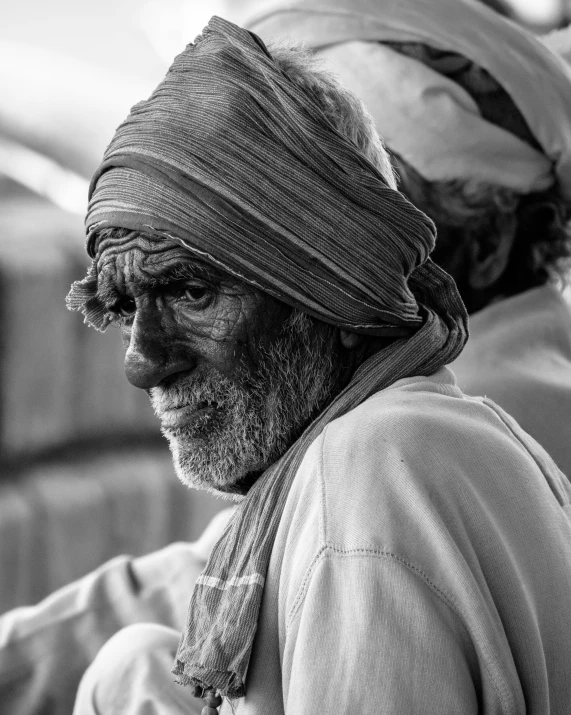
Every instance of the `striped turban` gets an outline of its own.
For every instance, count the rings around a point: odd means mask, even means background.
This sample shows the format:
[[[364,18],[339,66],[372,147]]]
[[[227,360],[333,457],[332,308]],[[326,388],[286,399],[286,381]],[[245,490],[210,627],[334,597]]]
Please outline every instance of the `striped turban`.
[[[391,186],[392,176],[384,177],[329,121],[309,93],[298,87],[281,71],[260,39],[221,18],[213,18],[198,40],[177,57],[165,79],[149,99],[135,106],[127,120],[119,127],[92,182],[87,222],[89,252],[96,258],[96,233],[109,226],[175,239],[197,257],[326,322],[361,333],[395,338],[360,365],[348,384],[276,463],[257,479],[240,504],[195,587],[174,670],[181,683],[195,686],[199,693],[208,687],[230,697],[242,697],[273,543],[292,482],[308,448],[325,426],[396,380],[414,375],[429,375],[459,355],[467,336],[467,316],[452,279],[428,258],[434,242],[434,224]],[[95,259],[88,277],[71,288],[69,307],[84,310],[87,320],[101,328],[105,326],[105,310],[96,300],[97,266]]]
[[[175,60],[166,77],[149,99],[136,105],[115,134],[91,183],[89,207],[86,220],[88,253],[96,255],[96,233],[106,227],[119,227],[176,239],[198,257],[224,268],[227,272],[324,321],[357,332],[386,336],[408,335],[424,322],[410,278],[426,260],[434,244],[434,227],[430,219],[395,190],[391,174],[384,176],[332,125],[309,94],[291,81],[278,67],[259,38],[225,21],[214,18],[196,43],[188,46]],[[73,288],[68,300],[70,307],[83,310],[89,323],[103,329],[110,318],[95,296],[98,269],[94,263],[87,279]]]

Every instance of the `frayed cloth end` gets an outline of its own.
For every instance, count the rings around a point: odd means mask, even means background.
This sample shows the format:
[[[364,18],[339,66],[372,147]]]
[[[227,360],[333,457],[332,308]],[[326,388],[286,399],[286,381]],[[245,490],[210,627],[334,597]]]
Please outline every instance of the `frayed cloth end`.
[[[172,674],[176,676],[175,682],[179,685],[200,688],[204,691],[212,689],[222,696],[230,699],[234,699],[244,697],[245,693],[245,686],[243,681],[237,673],[225,671],[216,671],[206,668],[197,667],[192,669],[195,674],[204,677],[198,677],[190,676],[185,673],[185,664],[178,658],[172,670]]]
[[[66,298],[66,306],[69,310],[80,312],[84,315],[84,323],[92,327],[100,332],[104,332],[112,320],[111,316],[105,305],[101,302],[97,296],[97,268],[93,260],[85,278],[72,284],[71,288]]]

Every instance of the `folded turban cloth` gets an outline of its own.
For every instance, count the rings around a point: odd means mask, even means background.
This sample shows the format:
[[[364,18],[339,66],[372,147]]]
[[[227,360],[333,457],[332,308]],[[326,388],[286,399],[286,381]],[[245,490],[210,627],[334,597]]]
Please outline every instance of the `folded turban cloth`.
[[[253,0],[248,4],[246,25],[264,38],[291,36],[326,57],[343,83],[364,101],[388,147],[399,155],[429,181],[444,181],[454,179],[478,180],[524,193],[546,190],[556,182],[564,196],[571,199],[571,68],[532,34],[473,0],[260,0]],[[465,57],[488,74],[503,88],[523,117],[535,141],[529,142],[483,113],[470,92],[454,80],[454,72],[430,66],[396,51],[390,45],[396,43],[421,43],[435,49]]]
[[[329,422],[355,407],[372,394],[406,376],[430,374],[459,355],[467,336],[467,316],[452,279],[427,257],[434,243],[434,224],[391,186],[392,173],[384,177],[327,119],[308,92],[303,91],[279,69],[260,38],[220,18],[213,18],[197,41],[176,58],[164,81],[147,101],[138,104],[117,131],[92,182],[87,220],[88,250],[97,259],[96,233],[106,227],[120,227],[177,240],[193,255],[220,267],[286,302],[331,323],[359,332],[396,337],[361,365],[351,381],[295,443],[247,492],[197,583],[190,606],[188,624],[180,644],[175,671],[180,682],[238,697],[245,693],[245,681],[271,550],[289,490],[306,450]],[[70,307],[84,310],[89,321],[103,328],[106,312],[96,299],[97,264],[95,259],[87,279],[74,285],[69,297]]]

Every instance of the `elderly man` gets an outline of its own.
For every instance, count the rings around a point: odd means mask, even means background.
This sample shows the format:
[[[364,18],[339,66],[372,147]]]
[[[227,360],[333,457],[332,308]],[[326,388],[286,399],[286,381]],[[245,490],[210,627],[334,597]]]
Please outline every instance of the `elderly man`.
[[[539,445],[491,401],[463,396],[445,365],[457,357],[466,339],[466,316],[453,281],[428,258],[435,238],[432,223],[396,190],[388,158],[370,120],[358,101],[295,49],[267,48],[259,37],[214,17],[201,36],[176,59],[165,79],[148,100],[136,105],[113,139],[91,184],[87,247],[94,261],[85,280],[73,286],[68,302],[99,330],[114,322],[122,328],[128,379],[149,392],[182,481],[236,498],[238,506],[195,586],[182,639],[176,631],[158,626],[133,626],[109,640],[85,675],[76,702],[76,713],[188,713],[192,696],[205,699],[205,712],[278,713],[565,713],[571,698],[566,664],[571,657],[571,487]]]
[[[571,71],[538,40],[480,4],[463,0],[403,0],[398,2],[357,0],[251,0],[246,5],[250,28],[264,37],[292,36],[318,51],[332,65],[342,82],[364,101],[395,160],[402,191],[435,221],[439,234],[433,259],[454,276],[469,313],[471,340],[453,367],[460,387],[469,394],[484,394],[496,401],[548,450],[562,470],[571,478],[571,311],[561,292],[571,253]],[[564,36],[560,33],[552,41],[564,51]]]

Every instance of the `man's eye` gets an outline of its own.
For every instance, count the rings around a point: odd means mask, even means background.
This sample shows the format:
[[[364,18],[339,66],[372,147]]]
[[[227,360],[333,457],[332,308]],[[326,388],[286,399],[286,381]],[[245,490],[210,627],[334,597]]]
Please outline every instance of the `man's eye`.
[[[195,303],[200,302],[204,302],[207,297],[209,293],[207,287],[197,284],[185,284],[183,292],[183,296],[190,302]]]
[[[124,297],[117,301],[111,308],[112,312],[116,314],[125,317],[133,316],[136,311],[136,304],[134,299],[128,297]]]

